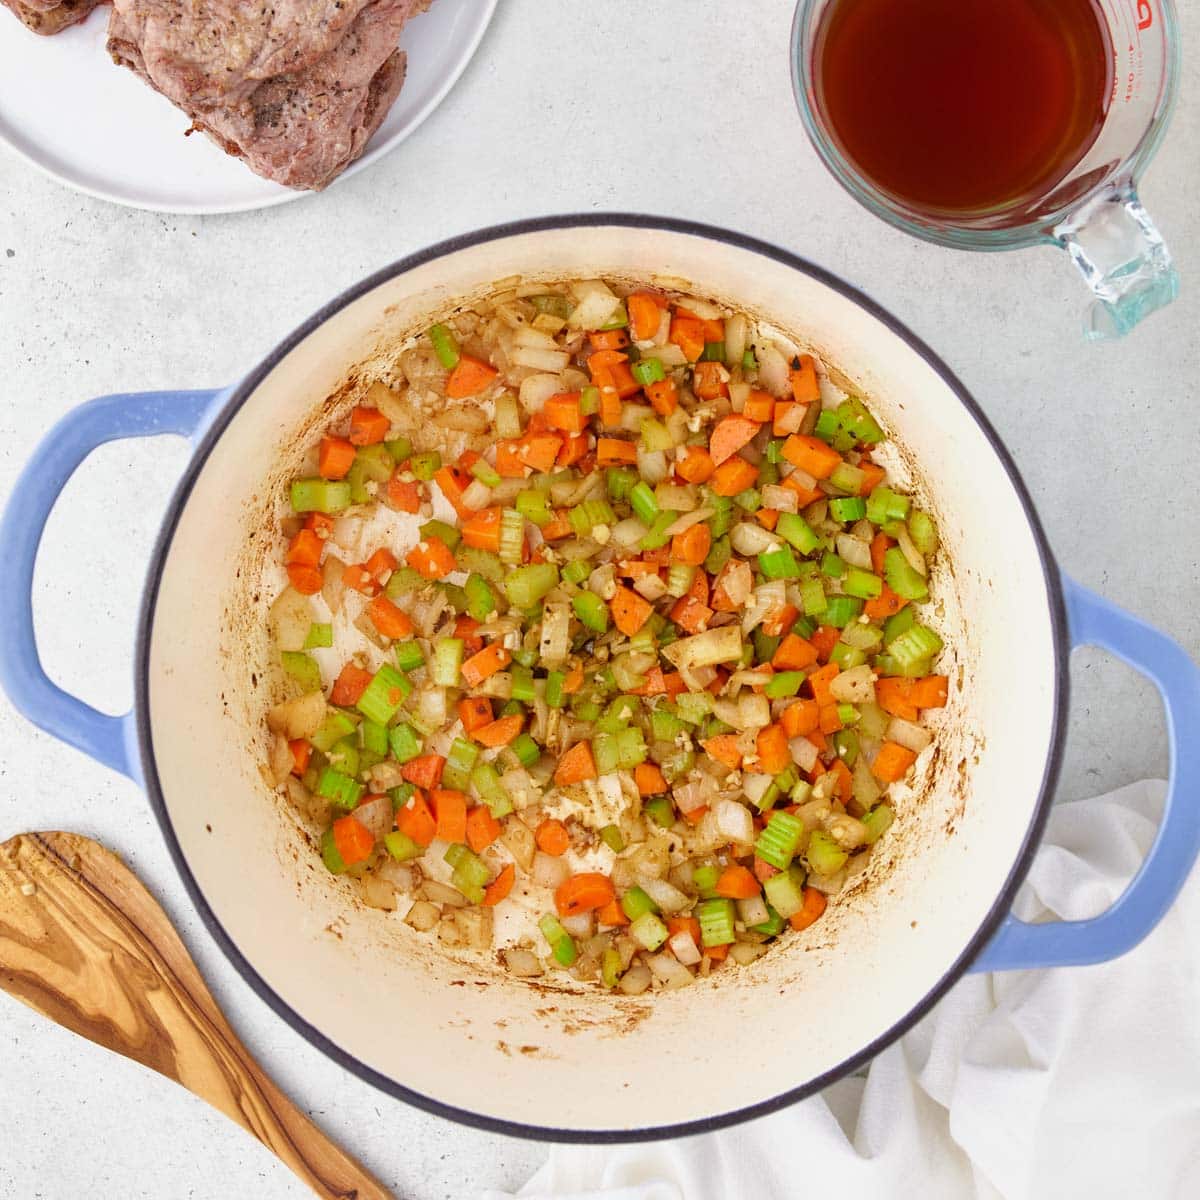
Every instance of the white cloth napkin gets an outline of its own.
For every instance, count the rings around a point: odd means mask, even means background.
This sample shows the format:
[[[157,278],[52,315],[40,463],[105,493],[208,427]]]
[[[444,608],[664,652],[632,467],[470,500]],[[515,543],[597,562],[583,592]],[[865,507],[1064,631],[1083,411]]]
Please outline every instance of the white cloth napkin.
[[[955,1197],[1013,1200],[1169,1200],[1200,1197],[1200,880],[1198,869],[1159,928],[1135,950],[1108,965],[964,977],[923,1022],[873,1060],[866,1078],[843,1080],[817,1097],[782,1112],[720,1133],[664,1143],[618,1147],[554,1147],[549,1161],[519,1194],[520,1200],[786,1200],[803,1195],[869,1200]],[[1044,912],[1072,920],[1096,915],[1120,894],[1140,863],[1155,834],[1165,789],[1160,781],[1144,781],[1098,799],[1057,805],[1017,906],[1026,920]],[[492,1191],[482,1200],[509,1200],[508,1194]]]

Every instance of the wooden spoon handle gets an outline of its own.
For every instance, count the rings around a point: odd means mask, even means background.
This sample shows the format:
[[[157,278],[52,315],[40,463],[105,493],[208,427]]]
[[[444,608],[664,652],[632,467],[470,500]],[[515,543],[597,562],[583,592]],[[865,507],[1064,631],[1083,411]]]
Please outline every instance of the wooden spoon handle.
[[[85,1037],[173,1079],[227,1115],[260,1140],[321,1197],[360,1200],[390,1200],[390,1193],[301,1113],[262,1070],[227,1023],[165,913],[132,872],[116,856],[92,840],[69,833],[22,834],[0,845],[0,987],[42,1014]]]

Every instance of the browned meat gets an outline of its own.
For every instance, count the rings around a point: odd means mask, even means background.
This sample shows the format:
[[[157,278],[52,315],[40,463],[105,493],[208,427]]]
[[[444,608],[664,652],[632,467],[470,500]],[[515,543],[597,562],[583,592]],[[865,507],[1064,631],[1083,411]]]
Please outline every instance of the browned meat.
[[[0,0],[0,4],[6,6],[33,32],[44,35],[52,35],[73,24],[83,20],[102,0]]]
[[[115,61],[132,69],[192,117],[193,128],[207,133],[227,152],[241,158],[258,174],[291,187],[321,189],[359,156],[400,91],[405,75],[405,56],[396,49],[404,22],[427,6],[428,0],[279,0],[273,6],[228,0],[116,0],[109,28],[108,48]]]

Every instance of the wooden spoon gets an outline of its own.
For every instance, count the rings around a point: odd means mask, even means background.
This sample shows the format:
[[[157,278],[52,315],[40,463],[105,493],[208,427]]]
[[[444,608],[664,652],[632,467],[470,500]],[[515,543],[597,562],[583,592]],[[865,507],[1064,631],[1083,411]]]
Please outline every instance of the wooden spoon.
[[[24,833],[0,845],[0,987],[33,1009],[90,1040],[138,1062],[183,1085],[254,1135],[321,1197],[349,1200],[391,1200],[390,1193],[323,1133],[269,1079],[229,1026],[166,914],[134,874],[115,855],[94,841],[69,832]]]

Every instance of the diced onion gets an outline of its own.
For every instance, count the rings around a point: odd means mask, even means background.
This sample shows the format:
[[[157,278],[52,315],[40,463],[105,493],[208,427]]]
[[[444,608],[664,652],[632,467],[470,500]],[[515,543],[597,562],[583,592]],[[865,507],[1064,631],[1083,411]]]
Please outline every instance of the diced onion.
[[[571,936],[577,939],[582,939],[590,937],[594,930],[594,921],[592,912],[584,912],[569,916],[564,916],[560,918],[563,927]]]
[[[772,776],[756,773],[748,773],[743,776],[743,789],[748,799],[757,804],[773,784]]]
[[[715,779],[707,773],[698,773],[685,784],[675,787],[673,794],[676,807],[685,814],[706,806],[716,794],[717,788]]]
[[[656,904],[666,913],[672,913],[680,911],[690,906],[691,901],[685,893],[664,879],[647,877],[639,879],[639,884]]]
[[[606,324],[615,312],[620,302],[619,298],[602,282],[597,280],[583,280],[571,284],[571,290],[578,302],[568,319],[568,325],[572,328],[588,331],[597,329]]]
[[[753,571],[748,563],[739,560],[729,563],[721,575],[721,585],[729,600],[736,608],[740,608],[749,598],[753,589]]]
[[[762,341],[755,345],[756,357],[759,365],[758,378],[760,385],[777,398],[789,396],[791,391],[786,358],[772,342]]]
[[[717,829],[730,842],[745,845],[753,843],[755,837],[752,816],[749,809],[736,801],[722,799],[713,810]]]
[[[748,634],[769,615],[782,609],[787,602],[786,584],[784,580],[771,580],[759,585],[754,591],[742,619],[742,632]]]
[[[539,976],[544,972],[541,963],[537,956],[530,950],[519,947],[510,947],[502,952],[505,964],[510,973],[519,978],[530,978]]]
[[[618,981],[618,990],[627,995],[639,995],[645,992],[650,986],[653,978],[649,969],[640,962],[629,967]]]
[[[637,517],[629,517],[617,523],[611,530],[610,541],[618,546],[630,547],[641,541],[647,532],[647,528]]]
[[[770,916],[765,902],[761,896],[736,900],[738,916],[742,923],[747,926],[759,925],[769,920]]]
[[[519,401],[528,414],[540,411],[551,396],[565,390],[561,385],[561,378],[557,375],[541,373],[528,376],[521,382],[519,390]]]
[[[664,451],[644,451],[639,448],[637,452],[637,467],[642,479],[652,486],[656,486],[667,478],[668,470],[666,455]]]
[[[707,631],[669,644],[661,652],[676,666],[682,668],[710,666],[739,659],[742,652],[741,630],[735,624]]]
[[[733,549],[739,554],[748,557],[752,557],[776,547],[780,544],[780,539],[774,533],[755,522],[744,521],[734,526],[730,536]]]
[[[313,614],[308,598],[289,585],[280,594],[269,609],[268,618],[276,646],[280,651],[302,651],[313,619]]]
[[[455,888],[436,880],[426,879],[421,887],[427,897],[432,903],[448,905],[454,907],[463,907],[467,902],[465,897]]]
[[[633,589],[645,598],[653,603],[666,594],[667,585],[658,574],[642,576],[633,582]]]
[[[793,761],[802,772],[809,772],[815,764],[819,753],[816,745],[805,737],[799,736],[789,741],[789,750]]]
[[[750,384],[746,382],[736,382],[729,386],[730,405],[734,413],[742,413],[751,391],[753,390]]]
[[[774,435],[777,436],[799,432],[803,425],[808,411],[808,405],[795,403],[780,415],[774,417],[773,424]]]
[[[479,479],[474,479],[465,490],[461,498],[461,503],[466,507],[472,509],[480,509],[487,506],[491,498],[491,489]]]
[[[539,886],[555,889],[567,880],[570,874],[570,867],[567,861],[562,857],[551,856],[539,850],[534,857],[531,874],[534,883]]]
[[[490,423],[488,415],[485,410],[475,404],[458,404],[438,411],[433,418],[434,422],[443,428],[466,432],[482,433],[487,429]]]
[[[842,533],[837,535],[836,542],[837,553],[848,565],[868,570],[872,567],[870,548],[869,544],[849,534]]]
[[[513,344],[518,347],[527,347],[557,350],[558,346],[554,338],[548,333],[534,328],[528,325],[524,325],[514,331]]]
[[[319,729],[326,716],[326,702],[323,694],[318,690],[308,694],[272,707],[267,714],[267,726],[273,732],[281,734],[288,739],[309,738]]]
[[[714,511],[710,508],[700,508],[690,512],[685,512],[667,528],[664,535],[672,537],[708,519]]]
[[[928,729],[916,723],[896,716],[890,723],[887,730],[887,738],[916,753],[921,753],[932,741],[932,734]]]
[[[392,828],[394,818],[392,802],[388,795],[377,796],[358,805],[351,815],[362,824],[377,842]]]
[[[663,483],[656,488],[655,499],[660,509],[677,511],[681,513],[688,514],[697,509],[697,499],[695,490],[691,487],[673,484]]]
[[[725,320],[725,342],[726,360],[736,365],[742,362],[747,343],[749,328],[749,324],[746,317],[742,314],[735,314]]]
[[[875,677],[872,668],[866,663],[842,672],[831,681],[829,689],[833,699],[840,703],[857,704],[875,700]]]
[[[782,512],[797,513],[799,505],[799,495],[795,490],[777,485],[768,485],[762,489],[762,502],[764,507]]]
[[[551,668],[555,668],[565,663],[570,647],[569,623],[570,615],[568,607],[564,604],[548,604],[543,607],[543,612],[539,651],[542,663]]]
[[[691,972],[672,955],[662,953],[648,956],[647,961],[649,968],[654,975],[664,986],[665,990],[674,990],[691,984],[694,980]]]
[[[345,568],[344,562],[335,556],[327,553],[323,563],[323,580],[321,592],[324,601],[332,614],[337,614],[341,609],[344,600],[345,586],[343,579]]]
[[[906,528],[902,526],[897,535],[897,542],[900,549],[909,565],[922,576],[926,576],[929,571],[924,557],[914,544]]]
[[[701,959],[701,954],[690,932],[686,930],[680,930],[670,938],[668,944],[677,961],[685,967],[698,964]]]

